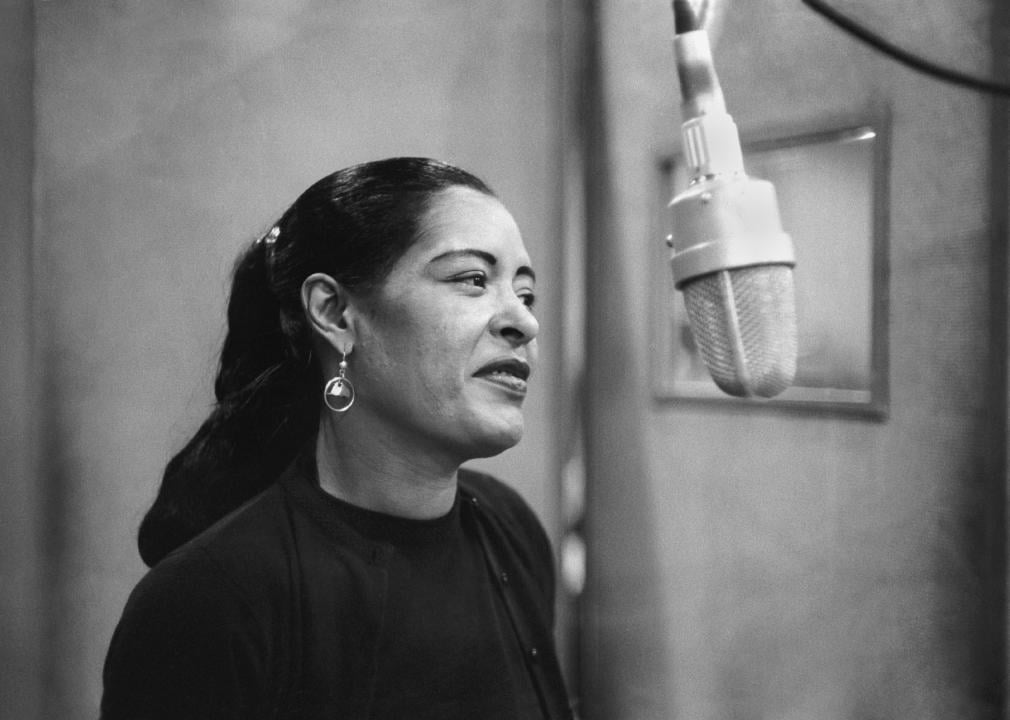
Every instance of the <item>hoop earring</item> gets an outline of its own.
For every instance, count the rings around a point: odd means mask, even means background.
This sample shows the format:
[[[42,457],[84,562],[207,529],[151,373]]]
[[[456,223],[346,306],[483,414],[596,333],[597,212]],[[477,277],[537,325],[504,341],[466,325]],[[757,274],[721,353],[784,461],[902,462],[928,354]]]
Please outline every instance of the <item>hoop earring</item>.
[[[345,412],[353,405],[355,398],[355,393],[352,383],[346,377],[347,363],[346,358],[348,353],[343,353],[339,366],[338,375],[328,381],[323,392],[323,399],[325,404],[331,411],[339,413]]]

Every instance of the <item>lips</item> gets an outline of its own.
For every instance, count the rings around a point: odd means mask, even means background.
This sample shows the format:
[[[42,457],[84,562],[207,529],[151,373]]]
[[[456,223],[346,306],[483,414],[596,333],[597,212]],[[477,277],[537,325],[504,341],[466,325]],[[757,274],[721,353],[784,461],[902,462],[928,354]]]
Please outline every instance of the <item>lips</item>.
[[[504,358],[492,362],[482,367],[475,373],[476,377],[482,378],[516,392],[524,393],[526,389],[526,382],[530,376],[531,370],[529,363],[518,358]]]

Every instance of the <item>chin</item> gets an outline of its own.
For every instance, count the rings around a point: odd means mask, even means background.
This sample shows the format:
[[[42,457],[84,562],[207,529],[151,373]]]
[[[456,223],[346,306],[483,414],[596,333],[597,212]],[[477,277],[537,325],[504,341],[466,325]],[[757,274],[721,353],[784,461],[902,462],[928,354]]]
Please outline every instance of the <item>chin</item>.
[[[523,423],[521,422],[493,428],[485,428],[484,432],[476,436],[470,450],[471,457],[475,459],[497,455],[515,446],[521,439],[523,435]]]

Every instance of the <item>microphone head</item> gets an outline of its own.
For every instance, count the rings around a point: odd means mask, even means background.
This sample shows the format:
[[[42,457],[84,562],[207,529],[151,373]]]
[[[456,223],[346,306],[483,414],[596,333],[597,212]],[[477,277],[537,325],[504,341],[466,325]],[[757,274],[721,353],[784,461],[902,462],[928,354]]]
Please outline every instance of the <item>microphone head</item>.
[[[718,387],[728,394],[739,397],[774,397],[792,385],[796,370],[797,330],[792,266],[783,264],[767,264],[717,271],[691,279],[681,286],[693,334],[707,368]]]
[[[738,173],[727,173],[699,179],[671,201],[674,223],[671,238],[674,249],[671,264],[676,287],[683,292],[692,332],[713,380],[727,394],[742,397],[774,397],[790,386],[796,371],[797,331],[793,269],[795,258],[791,238],[783,232],[773,184]],[[702,141],[698,147],[709,148]]]

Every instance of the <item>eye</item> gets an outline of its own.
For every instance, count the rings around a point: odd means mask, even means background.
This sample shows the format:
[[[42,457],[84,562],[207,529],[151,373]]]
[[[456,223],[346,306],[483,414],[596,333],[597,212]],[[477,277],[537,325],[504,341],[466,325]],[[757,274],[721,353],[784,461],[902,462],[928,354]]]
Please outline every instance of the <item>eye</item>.
[[[487,284],[487,277],[485,273],[481,272],[474,272],[454,278],[454,281],[461,284],[470,285],[476,288],[486,288]]]
[[[531,310],[534,308],[536,301],[536,297],[534,293],[529,291],[518,294],[524,304]]]

